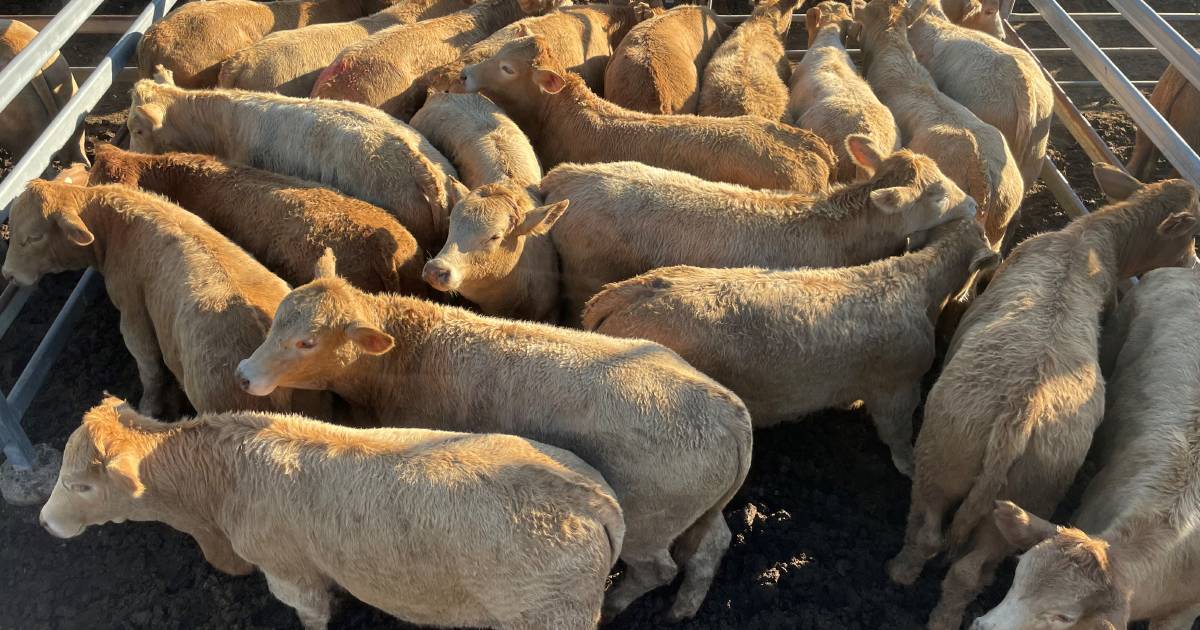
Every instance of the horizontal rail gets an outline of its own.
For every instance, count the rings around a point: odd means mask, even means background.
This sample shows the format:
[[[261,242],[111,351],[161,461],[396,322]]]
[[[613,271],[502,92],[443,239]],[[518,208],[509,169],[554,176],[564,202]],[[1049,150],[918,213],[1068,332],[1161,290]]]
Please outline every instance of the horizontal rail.
[[[1075,49],[1080,60],[1122,106],[1134,121],[1143,129],[1172,165],[1186,178],[1194,184],[1200,185],[1200,159],[1179,135],[1151,105],[1143,94],[1123,76],[1115,64],[1100,49],[1055,0],[1030,0],[1031,4],[1042,14],[1048,24],[1068,46]]]
[[[1068,14],[1078,22],[1123,21],[1124,17],[1119,13],[1091,12],[1080,12]],[[1200,21],[1200,13],[1158,13],[1162,18],[1168,21],[1183,22]],[[1044,17],[1038,13],[1011,13],[1008,18],[1011,23],[1028,22],[1045,22]]]
[[[1191,82],[1192,86],[1200,88],[1200,55],[1194,47],[1142,0],[1108,0],[1152,45],[1159,49],[1178,71]]]
[[[124,33],[132,23],[136,16],[128,15],[93,15],[82,24],[74,33],[79,34],[105,34],[118,35]],[[51,15],[0,15],[0,19],[6,19],[20,21],[39,31],[43,30],[50,21],[57,16]]]
[[[0,71],[0,111],[4,110],[54,56],[74,33],[100,5],[104,0],[73,0],[49,21],[45,28]]]

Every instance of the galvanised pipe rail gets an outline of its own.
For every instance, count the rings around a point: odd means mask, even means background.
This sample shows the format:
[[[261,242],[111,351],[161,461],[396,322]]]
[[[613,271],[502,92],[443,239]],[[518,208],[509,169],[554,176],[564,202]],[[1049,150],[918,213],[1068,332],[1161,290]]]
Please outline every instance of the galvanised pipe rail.
[[[1124,21],[1124,16],[1119,13],[1102,13],[1083,12],[1070,14],[1078,22],[1091,22]],[[1200,21],[1200,13],[1159,13],[1158,15],[1165,20],[1175,22],[1187,22]],[[1045,22],[1044,17],[1039,13],[1011,13],[1007,18],[1011,23],[1030,22]],[[1116,7],[1118,2],[1122,2],[1127,0],[1110,0]]]
[[[1145,97],[1120,71],[1114,64],[1060,5],[1053,0],[1029,0],[1054,31],[1072,48],[1076,50],[1077,56],[1150,138],[1182,176],[1200,186],[1200,159],[1156,110],[1149,103]]]
[[[41,32],[0,71],[0,111],[4,110],[41,70],[44,66],[97,9],[104,0],[73,0],[52,19]]]
[[[41,174],[49,164],[51,155],[60,149],[72,136],[87,114],[110,88],[135,50],[136,44],[149,26],[163,17],[176,0],[152,0],[130,26],[72,98],[61,110],[0,185],[0,219],[7,217],[9,205],[30,180]],[[54,362],[88,305],[102,291],[102,281],[98,272],[88,268],[84,273],[19,377],[11,393],[0,398],[0,446],[11,465],[18,470],[30,470],[34,456],[31,443],[21,427],[21,418],[44,383]],[[7,328],[28,298],[31,289],[6,287],[0,297],[8,300],[0,311],[0,322]],[[56,29],[66,29],[56,17],[43,33],[65,41],[70,35],[61,36]],[[10,89],[13,85],[0,83],[0,89]],[[68,8],[75,6],[82,0],[74,0]],[[78,28],[80,23],[74,23],[70,29]]]
[[[102,34],[117,35],[122,34],[129,28],[136,16],[128,15],[93,15],[74,33],[79,34]],[[7,19],[20,21],[41,32],[54,18],[54,15],[9,15],[0,15],[0,19]]]
[[[1162,53],[1183,76],[1187,78],[1193,87],[1200,88],[1200,54],[1180,34],[1158,15],[1142,0],[1108,0],[1153,46],[1159,49]]]

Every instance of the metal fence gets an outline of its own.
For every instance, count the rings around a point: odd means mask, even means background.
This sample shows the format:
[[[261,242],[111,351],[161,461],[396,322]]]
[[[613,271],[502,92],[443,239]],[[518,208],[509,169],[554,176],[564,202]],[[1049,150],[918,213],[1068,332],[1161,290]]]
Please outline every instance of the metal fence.
[[[10,204],[30,180],[42,175],[50,165],[51,157],[69,141],[86,116],[111,87],[136,49],[136,45],[144,31],[168,11],[176,0],[153,0],[128,27],[118,41],[0,184],[0,220],[7,218]],[[29,469],[33,458],[32,446],[21,426],[21,419],[36,393],[42,386],[56,357],[91,300],[98,296],[102,285],[99,275],[94,269],[88,269],[83,275],[20,375],[11,392],[0,396],[0,444],[9,463],[19,470]],[[0,72],[0,109],[9,104],[71,36],[85,24],[103,0],[73,0],[45,24],[39,35]],[[5,334],[35,289],[31,287],[19,288],[10,284],[0,294],[0,336]]]
[[[1008,41],[1031,52],[1034,56],[1069,53],[1077,57],[1145,132],[1182,176],[1200,186],[1200,159],[1111,60],[1106,51],[1160,51],[1194,86],[1200,86],[1200,56],[1168,22],[1200,20],[1200,14],[1157,14],[1142,0],[1109,0],[1118,13],[1068,13],[1054,0],[1029,0],[1038,13],[1012,13],[1013,0],[1006,0],[1002,7]],[[176,0],[152,0],[138,17],[106,16],[88,20],[103,0],[72,0],[58,15],[31,21],[34,28],[42,26],[39,36],[0,73],[0,109],[7,105],[57,50],[76,32],[111,33],[128,24],[120,40],[91,72],[78,91],[0,185],[0,220],[7,217],[8,207],[28,181],[42,174],[50,164],[50,157],[66,143],[86,115],[122,75],[142,33],[169,10]],[[19,377],[11,392],[0,397],[0,444],[11,465],[27,470],[33,458],[32,447],[19,421],[46,378],[53,363],[89,303],[100,293],[101,281],[94,269],[87,269]],[[1124,167],[1063,90],[1064,85],[1082,85],[1090,82],[1057,82],[1047,73],[1055,94],[1055,114],[1092,160]],[[1101,49],[1079,25],[1080,21],[1127,20],[1152,43],[1153,49]],[[1040,176],[1062,207],[1075,216],[1088,211],[1052,162],[1047,157]],[[1063,40],[1069,49],[1029,49],[1010,23],[1045,21]],[[7,331],[34,289],[6,286],[0,295],[0,337]],[[736,23],[749,16],[725,15],[723,20]],[[802,56],[803,50],[789,50],[792,59]]]

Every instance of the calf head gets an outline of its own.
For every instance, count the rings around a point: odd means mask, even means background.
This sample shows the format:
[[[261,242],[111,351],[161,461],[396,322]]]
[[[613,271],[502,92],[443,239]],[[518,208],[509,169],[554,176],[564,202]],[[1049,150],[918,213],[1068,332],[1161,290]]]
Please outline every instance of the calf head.
[[[89,168],[87,164],[77,162],[71,164],[62,170],[54,177],[53,181],[66,184],[83,185],[88,185],[90,177]]]
[[[809,9],[806,13],[806,25],[808,36],[808,46],[812,46],[819,32],[826,27],[833,26],[837,28],[839,37],[844,39],[847,35],[851,26],[854,22],[849,6],[833,0],[826,0]]]
[[[279,305],[266,338],[250,357],[240,362],[235,375],[242,389],[254,396],[268,396],[278,387],[305,389],[327,389],[351,365],[365,355],[383,355],[394,346],[393,338],[381,330],[376,313],[367,296],[336,275],[336,259],[328,248],[316,265],[313,281],[290,292]]]
[[[55,536],[66,539],[77,536],[90,526],[111,522],[122,522],[128,519],[142,520],[141,500],[145,489],[141,480],[140,465],[145,452],[142,425],[155,422],[141,416],[122,400],[109,396],[84,415],[82,425],[71,434],[65,446],[57,484],[40,514],[39,520],[42,526]]]
[[[136,82],[131,95],[131,105],[126,124],[130,134],[130,150],[139,153],[160,153],[172,150],[181,150],[185,148],[182,136],[168,125],[164,125],[168,110],[174,98],[175,86],[160,83],[149,79],[144,79]]]
[[[460,287],[504,277],[517,265],[526,237],[545,235],[566,209],[569,202],[565,200],[550,205],[535,207],[528,191],[518,184],[507,179],[497,183],[484,185],[464,195],[451,212],[448,239],[438,255],[427,262],[423,271],[423,278],[438,291],[458,291]]]
[[[1007,541],[1022,552],[1011,588],[1000,605],[975,621],[973,630],[1123,630],[1128,622],[1130,592],[1121,586],[1121,581],[1113,568],[1119,561],[1107,543],[1074,528],[1058,527],[1025,511],[1011,502],[998,501],[994,513],[995,523]]]
[[[1113,217],[1119,212],[1130,224],[1114,228],[1127,232],[1125,246],[1119,254],[1121,259],[1120,273],[1124,277],[1138,275],[1159,267],[1188,265],[1195,258],[1195,237],[1200,231],[1200,197],[1195,187],[1184,180],[1175,179],[1149,184],[1144,184],[1118,168],[1098,163],[1094,168],[1094,174],[1102,190],[1115,204]],[[1109,214],[1107,207],[1100,213]]]
[[[846,139],[849,156],[869,175],[869,180],[851,185],[847,190],[869,191],[867,200],[872,207],[886,215],[902,215],[908,235],[922,233],[937,225],[959,218],[976,218],[977,203],[939,170],[935,162],[928,157],[902,149],[885,158],[867,136],[853,134]]]
[[[94,242],[94,236],[81,217],[81,213],[93,197],[86,187],[34,179],[13,204],[9,219],[10,241],[2,270],[3,275],[6,279],[19,285],[29,286],[34,284],[45,274],[80,269],[94,263],[95,257],[89,246]]]
[[[904,0],[871,0],[866,4],[855,8],[854,15],[855,20],[859,25],[861,42],[865,50],[870,50],[874,42],[878,41],[886,33],[905,34],[908,22],[906,18],[906,5]]]
[[[132,163],[135,156],[113,145],[97,143],[95,147],[95,159],[90,174],[89,184],[121,183],[135,186],[139,183]]]
[[[783,38],[789,32],[792,22],[793,13],[800,0],[758,0],[752,11],[752,16],[770,20],[778,37]]]
[[[1005,37],[1002,20],[999,12],[1000,6],[1000,0],[942,0],[942,7],[949,20],[964,27],[991,35],[1003,41]]]
[[[537,109],[537,104],[547,95],[557,94],[565,88],[565,81],[561,68],[551,62],[544,39],[536,34],[515,39],[506,44],[493,57],[463,68],[462,79],[466,92],[480,92],[502,106],[511,115],[517,115],[517,111]]]

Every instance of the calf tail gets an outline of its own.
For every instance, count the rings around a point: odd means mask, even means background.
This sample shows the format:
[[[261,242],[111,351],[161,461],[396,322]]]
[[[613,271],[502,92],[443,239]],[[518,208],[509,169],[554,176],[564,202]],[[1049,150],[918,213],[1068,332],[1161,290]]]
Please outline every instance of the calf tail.
[[[1135,144],[1126,168],[1130,175],[1140,180],[1145,181],[1151,176],[1159,154],[1158,149],[1142,129],[1137,127]]]
[[[966,497],[955,513],[950,526],[947,543],[952,550],[961,549],[968,543],[977,525],[991,514],[994,504],[1006,487],[1010,470],[1026,450],[1032,430],[1032,423],[1026,422],[1028,410],[1022,408],[1015,417],[998,417],[992,426],[980,472]]]
[[[1173,125],[1177,124],[1170,120],[1171,108],[1184,89],[1194,89],[1176,68],[1172,65],[1164,72],[1150,97],[1150,103]],[[1143,129],[1139,126],[1136,133],[1135,145],[1126,169],[1135,178],[1146,182],[1152,175],[1160,152]]]
[[[597,331],[609,317],[621,311],[627,310],[643,300],[650,298],[662,286],[651,286],[651,280],[641,277],[604,285],[601,291],[587,301],[581,316],[583,330]]]

